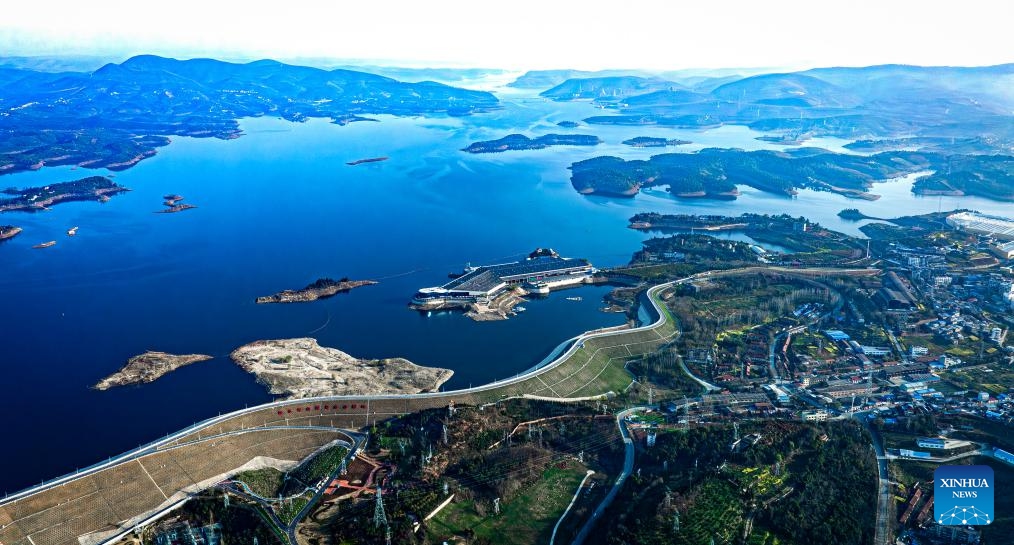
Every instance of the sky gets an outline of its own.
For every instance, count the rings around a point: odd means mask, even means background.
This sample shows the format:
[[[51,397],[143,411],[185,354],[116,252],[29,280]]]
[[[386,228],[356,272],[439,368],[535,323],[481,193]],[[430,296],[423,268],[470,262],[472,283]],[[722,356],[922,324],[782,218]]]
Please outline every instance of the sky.
[[[1014,42],[1009,35],[1014,16],[1014,2],[1007,0],[861,0],[841,1],[811,0],[507,0],[281,0],[174,0],[162,2],[131,0],[29,0],[4,2],[0,19],[0,56],[95,55],[125,58],[134,54],[147,53],[183,58],[206,56],[236,59],[326,58],[392,65],[533,69],[570,68],[590,70],[612,68],[667,70],[706,68],[859,66],[890,63],[975,66],[1014,62]]]

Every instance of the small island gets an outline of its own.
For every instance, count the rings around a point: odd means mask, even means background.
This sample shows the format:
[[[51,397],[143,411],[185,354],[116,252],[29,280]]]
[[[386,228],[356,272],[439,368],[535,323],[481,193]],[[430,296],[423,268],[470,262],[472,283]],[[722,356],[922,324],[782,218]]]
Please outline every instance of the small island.
[[[355,160],[345,163],[350,166],[355,166],[361,164],[367,163],[380,162],[385,161],[389,159],[389,157],[383,156],[381,157],[367,158]]]
[[[165,204],[167,208],[154,212],[157,213],[167,214],[172,213],[177,213],[185,210],[197,208],[197,206],[190,204],[177,204],[174,202],[170,204],[171,201],[167,201],[162,204]]]
[[[63,202],[96,200],[104,202],[111,195],[130,190],[103,176],[93,176],[70,182],[63,182],[40,187],[31,187],[23,189],[10,188],[1,192],[13,198],[0,198],[0,212],[11,211],[27,211],[32,212],[44,210],[48,207]]]
[[[512,134],[496,140],[476,142],[461,150],[470,153],[496,153],[511,150],[535,150],[558,145],[593,146],[603,142],[599,137],[592,135],[572,135],[550,134],[532,138],[519,134]]]
[[[801,145],[811,139],[811,133],[802,133],[798,134],[794,133],[785,133],[787,134],[775,135],[765,135],[754,138],[759,141],[760,141],[789,146]]]
[[[377,281],[367,280],[352,281],[345,277],[337,281],[329,278],[321,278],[309,285],[299,290],[287,290],[268,296],[258,297],[255,302],[259,304],[309,302],[343,293],[359,287],[377,284]]]
[[[368,360],[356,358],[337,349],[321,346],[312,338],[255,341],[231,352],[232,360],[244,370],[255,375],[258,382],[267,386],[271,394],[294,398],[343,395],[406,394],[438,391],[441,385],[451,378],[453,371],[447,369],[423,367],[401,358]]]
[[[177,355],[155,351],[149,351],[140,355],[130,358],[125,366],[115,373],[103,379],[92,387],[98,390],[106,390],[113,387],[129,385],[150,383],[165,375],[182,367],[195,363],[212,359],[211,356],[199,354]]]
[[[16,236],[22,232],[21,228],[11,225],[0,225],[0,241],[10,239]]]
[[[622,143],[629,146],[641,148],[654,147],[660,147],[675,146],[691,144],[693,142],[679,139],[669,139],[658,137],[639,136],[623,141]]]

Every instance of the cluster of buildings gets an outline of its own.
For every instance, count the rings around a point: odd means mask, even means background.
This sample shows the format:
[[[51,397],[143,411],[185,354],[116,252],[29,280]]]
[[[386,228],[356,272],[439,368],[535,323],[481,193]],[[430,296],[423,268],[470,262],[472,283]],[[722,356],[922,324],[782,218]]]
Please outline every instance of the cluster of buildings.
[[[486,304],[517,286],[523,287],[529,293],[545,294],[554,289],[584,283],[597,271],[586,259],[561,258],[554,250],[539,248],[526,259],[515,262],[467,268],[463,274],[441,286],[420,289],[413,298],[412,304],[423,309],[433,308],[464,307],[477,303]]]
[[[990,239],[990,250],[998,257],[1002,259],[1014,259],[1014,221],[1006,218],[981,214],[973,212],[962,212],[949,215],[946,219],[946,223],[953,228],[985,236]]]

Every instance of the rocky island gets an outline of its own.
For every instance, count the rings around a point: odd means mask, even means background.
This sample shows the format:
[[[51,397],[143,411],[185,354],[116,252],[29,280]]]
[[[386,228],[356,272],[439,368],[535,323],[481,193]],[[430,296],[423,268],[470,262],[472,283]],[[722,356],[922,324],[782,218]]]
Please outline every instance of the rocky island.
[[[649,147],[660,147],[675,146],[691,144],[693,142],[679,139],[669,139],[658,137],[639,136],[623,141],[622,143],[629,146],[642,148]]]
[[[106,201],[110,195],[130,190],[103,176],[93,176],[70,182],[63,182],[40,187],[32,187],[23,189],[9,188],[1,193],[14,196],[10,198],[0,197],[0,212],[11,211],[41,211],[52,205],[63,202],[93,200]]]
[[[347,292],[352,289],[364,286],[377,284],[379,282],[368,280],[351,281],[346,277],[336,281],[329,278],[321,278],[309,285],[299,290],[285,290],[269,296],[258,297],[255,302],[259,304],[274,303],[284,303],[309,302],[333,296],[338,293]]]
[[[231,357],[236,364],[246,371],[256,375],[258,381],[268,387],[271,394],[294,398],[341,395],[390,394],[406,394],[435,391],[454,374],[452,370],[419,366],[401,358],[371,360],[359,359],[334,348],[322,347],[312,338],[255,341],[232,351]]]
[[[211,356],[199,354],[177,355],[154,351],[149,351],[140,355],[130,358],[125,366],[115,373],[98,382],[92,387],[98,390],[106,390],[113,387],[129,385],[150,383],[170,372],[193,363],[212,359]]]
[[[16,236],[22,232],[22,229],[18,227],[10,225],[0,225],[0,241],[10,239]]]
[[[156,213],[168,214],[171,213],[177,213],[185,210],[197,208],[197,206],[192,204],[182,203],[184,204],[179,204],[169,201],[162,203],[167,207],[163,209],[155,212]]]
[[[533,138],[518,134],[512,134],[496,140],[475,142],[462,150],[471,153],[494,153],[512,150],[530,150],[543,149],[550,146],[564,145],[591,146],[601,143],[601,139],[593,135],[575,135],[549,134]]]

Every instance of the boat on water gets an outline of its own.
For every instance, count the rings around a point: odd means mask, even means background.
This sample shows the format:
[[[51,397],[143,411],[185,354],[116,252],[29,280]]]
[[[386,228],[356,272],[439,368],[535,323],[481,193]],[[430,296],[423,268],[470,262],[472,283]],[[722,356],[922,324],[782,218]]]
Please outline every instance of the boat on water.
[[[566,300],[573,301],[581,301],[583,300],[581,296],[572,296],[570,297],[566,297]]]
[[[70,236],[75,236],[79,228],[80,227],[76,226],[71,228],[67,231],[67,235]]]
[[[514,308],[515,313],[516,312],[523,312],[527,310],[525,307],[521,306],[518,306]]]
[[[37,244],[33,246],[34,249],[38,249],[47,248],[55,245],[57,241],[50,241],[38,244]]]

